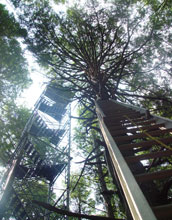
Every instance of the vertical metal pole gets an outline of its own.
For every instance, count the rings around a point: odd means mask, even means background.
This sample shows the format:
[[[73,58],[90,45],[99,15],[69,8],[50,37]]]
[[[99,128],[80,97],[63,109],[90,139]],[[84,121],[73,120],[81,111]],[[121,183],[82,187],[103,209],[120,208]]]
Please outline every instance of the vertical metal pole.
[[[47,202],[49,205],[50,201],[51,191],[52,187],[52,183],[49,183],[48,186],[48,193]],[[49,210],[46,209],[45,214],[45,220],[49,220],[50,218],[50,214]]]
[[[71,145],[71,104],[69,104],[69,129],[68,144],[68,159],[67,174],[67,209],[69,212],[70,206],[70,161]],[[68,217],[65,218],[68,219]]]

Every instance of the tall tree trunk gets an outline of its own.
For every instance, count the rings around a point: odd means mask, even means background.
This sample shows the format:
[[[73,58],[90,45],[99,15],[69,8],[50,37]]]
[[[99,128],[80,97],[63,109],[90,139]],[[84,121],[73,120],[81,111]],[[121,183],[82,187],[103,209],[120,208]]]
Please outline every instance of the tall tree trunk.
[[[108,191],[104,177],[103,169],[102,166],[101,162],[100,157],[96,157],[97,166],[99,179],[100,184],[101,188],[101,193],[103,197],[105,202],[105,206],[108,213],[108,217],[114,217],[114,214],[112,204],[111,205],[112,197],[113,195]],[[95,141],[94,144],[96,148],[96,154],[99,154],[100,152],[99,147],[96,147],[97,143]]]

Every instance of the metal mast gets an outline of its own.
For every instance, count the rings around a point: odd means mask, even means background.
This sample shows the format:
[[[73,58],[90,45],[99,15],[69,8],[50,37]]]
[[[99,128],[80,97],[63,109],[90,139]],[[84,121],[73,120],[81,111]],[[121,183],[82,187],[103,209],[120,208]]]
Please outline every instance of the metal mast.
[[[152,115],[145,109],[122,103],[112,100],[107,100],[101,101],[102,100],[96,102],[97,111],[100,127],[108,149],[110,156],[109,160],[114,171],[112,175],[117,175],[117,180],[120,184],[131,213],[134,220],[168,220],[172,219],[172,212],[171,195],[172,183],[171,179],[172,173],[171,159],[172,153],[172,138],[171,134],[172,130],[172,120]]]

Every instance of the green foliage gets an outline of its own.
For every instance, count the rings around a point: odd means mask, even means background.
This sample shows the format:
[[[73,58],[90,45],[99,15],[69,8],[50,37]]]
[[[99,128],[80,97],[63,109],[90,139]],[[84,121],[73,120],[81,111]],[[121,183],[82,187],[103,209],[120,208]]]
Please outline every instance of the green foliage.
[[[69,8],[63,16],[54,12],[49,5],[47,1],[42,1],[39,5],[35,2],[30,4],[19,4],[21,12],[23,9],[23,17],[21,14],[21,20],[25,28],[29,30],[26,39],[29,48],[37,58],[40,63],[50,69],[50,71],[55,76],[55,80],[65,80],[75,93],[77,98],[83,99],[85,97],[94,99],[98,96],[111,96],[118,95],[116,91],[121,89],[120,83],[128,85],[131,90],[131,85],[127,82],[136,75],[139,70],[139,75],[144,76],[144,74],[152,64],[151,60],[155,57],[153,40],[151,42],[152,32],[152,28],[146,15],[148,8],[143,9],[142,4],[135,4],[129,1],[124,2],[118,1],[113,1],[110,8],[98,8],[98,4],[94,3],[93,5],[89,2],[85,8]],[[133,10],[137,10],[135,14],[132,13]]]
[[[143,0],[141,1],[145,3],[145,6],[149,7],[151,9],[152,13],[150,15],[152,23],[153,21],[154,27],[154,28],[159,29],[161,29],[165,27],[169,27],[171,26],[172,18],[171,20],[172,8],[172,4],[171,0],[162,0],[164,1],[156,0]]]
[[[20,44],[18,40],[27,35],[27,31],[20,27],[19,23],[15,19],[13,15],[6,10],[4,5],[0,4],[0,55],[1,59],[0,68],[0,111],[1,115],[0,119],[1,135],[0,141],[1,145],[1,156],[0,163],[2,164],[7,162],[6,157],[10,156],[14,149],[15,145],[19,139],[25,124],[29,115],[29,110],[23,107],[17,107],[15,103],[15,99],[19,96],[20,92],[30,84],[30,80],[28,75],[27,64],[22,51]]]
[[[82,106],[80,112],[81,117],[87,118],[80,123],[76,132],[75,139],[80,150],[82,150],[81,155],[85,158],[93,149],[95,138],[100,138],[99,134],[92,130],[93,125],[97,131],[97,126],[95,116],[94,101],[97,97],[102,99],[113,98],[120,101],[142,105],[157,111],[161,114],[170,114],[172,101],[169,99],[172,97],[171,86],[171,67],[172,61],[171,57],[172,49],[171,44],[172,40],[171,29],[171,2],[167,0],[162,1],[154,0],[149,1],[145,0],[140,1],[136,0],[107,0],[103,8],[99,5],[99,1],[88,1],[84,7],[79,6],[67,9],[67,13],[58,13],[54,11],[48,1],[12,1],[20,10],[20,21],[23,27],[29,32],[25,37],[25,41],[39,63],[48,69],[49,75],[56,82],[61,82],[69,88],[74,93],[76,98]],[[100,182],[100,169],[94,165],[93,169],[87,168],[86,179],[81,179],[81,186],[89,183],[89,176],[93,177],[92,181],[94,182],[98,189],[100,195],[101,187],[96,183]],[[113,187],[109,178],[105,178],[107,188],[114,191],[113,198],[109,200],[113,206],[115,215],[122,214],[117,193],[117,189]],[[86,187],[84,193],[79,185],[78,192],[73,193],[73,199],[77,204],[77,208],[82,202],[80,198],[82,194],[85,198],[90,197]],[[93,152],[93,156],[105,149],[101,145],[97,152]],[[101,166],[103,175],[107,172],[107,169],[105,165]],[[97,196],[97,203],[102,203],[102,196]],[[98,159],[103,160],[103,155]],[[97,159],[92,161],[96,163]]]
[[[15,20],[13,16],[8,13],[8,12],[2,4],[0,4],[0,55],[1,59],[0,70],[0,102],[1,106],[5,102],[10,101],[18,96],[21,91],[29,85],[30,81],[28,74],[27,68],[27,64],[25,58],[24,59],[23,54],[19,41],[17,40],[19,37],[23,37],[26,36],[26,30],[22,29],[19,25]]]
[[[89,178],[87,178],[81,177],[81,178],[74,191],[72,191],[70,196],[71,202],[71,206],[74,211],[74,212],[86,214],[91,214],[95,213],[95,200],[94,195],[90,188],[91,184],[91,182]],[[76,183],[77,178],[79,175],[80,174],[75,173],[71,175],[71,189],[73,188]]]
[[[104,154],[96,158],[96,154],[97,155],[105,150],[104,146],[99,143],[98,148],[94,149],[96,145],[95,144],[96,140],[102,141],[102,137],[97,129],[98,127],[97,121],[94,117],[93,112],[87,110],[81,105],[78,110],[78,114],[81,115],[82,113],[82,119],[79,120],[76,129],[75,127],[74,139],[77,149],[76,155],[82,158],[87,158],[90,154],[89,158],[95,157],[95,158],[90,161],[88,161],[88,165],[86,165],[84,170],[83,177],[86,182],[90,181],[90,189],[92,189],[95,197],[95,211],[100,213],[102,215],[108,215],[111,210],[116,218],[125,217],[124,209],[119,198],[117,191],[118,191],[111,178],[108,174],[108,172],[106,164],[95,164],[105,160]],[[107,191],[112,192],[109,197],[102,192]],[[96,208],[101,206],[101,211]],[[87,127],[89,128],[89,132],[87,132]],[[85,183],[86,187],[89,184]],[[94,124],[91,126],[91,122]],[[109,204],[107,207],[107,202]],[[81,182],[79,181],[78,185]],[[87,120],[90,118],[91,120]],[[102,210],[105,209],[106,211]],[[104,178],[101,177],[104,176]],[[102,207],[103,203],[103,209]]]
[[[55,2],[53,3],[59,4],[60,3],[65,4],[66,0],[52,0]]]
[[[170,81],[169,64],[171,67],[171,35],[168,30],[171,17],[166,15],[171,13],[171,5],[169,1],[164,1],[164,5],[158,14],[154,12],[154,8],[158,7],[160,1],[122,1],[116,0],[110,1],[104,1],[104,8],[100,6],[99,1],[88,1],[84,6],[80,6],[78,1],[75,7],[67,8],[66,14],[60,12],[56,14],[47,1],[36,1],[26,2],[20,2],[18,6],[20,13],[21,22],[24,28],[28,30],[28,34],[25,39],[29,49],[33,52],[39,63],[48,69],[49,75],[55,81],[62,82],[74,92],[75,96],[82,104],[88,103],[92,106],[94,101],[97,97],[106,98],[115,98],[121,101],[139,103],[141,99],[140,95],[148,99],[147,94],[157,93],[160,82],[155,79],[164,74]],[[171,96],[165,98],[167,103]],[[166,87],[170,89],[170,82]],[[162,97],[155,96],[158,100]]]
[[[8,160],[12,154],[21,136],[23,130],[28,119],[30,115],[30,111],[26,108],[21,106],[22,107],[18,107],[13,103],[8,103],[1,108],[0,127],[0,137],[1,135],[0,142],[1,146],[0,151],[0,164],[2,165],[6,165],[8,164]]]

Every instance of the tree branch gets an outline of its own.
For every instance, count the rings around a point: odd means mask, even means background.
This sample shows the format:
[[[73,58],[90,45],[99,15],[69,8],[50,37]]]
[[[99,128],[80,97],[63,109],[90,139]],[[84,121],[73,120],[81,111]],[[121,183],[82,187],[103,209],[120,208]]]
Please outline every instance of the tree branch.
[[[76,213],[61,209],[55,207],[47,203],[34,200],[33,199],[33,203],[34,203],[42,207],[43,207],[48,210],[51,211],[55,212],[62,215],[72,216],[73,217],[84,218],[94,220],[116,220],[118,219],[101,216],[99,216],[89,215]],[[119,219],[118,220],[122,220],[123,219]]]

